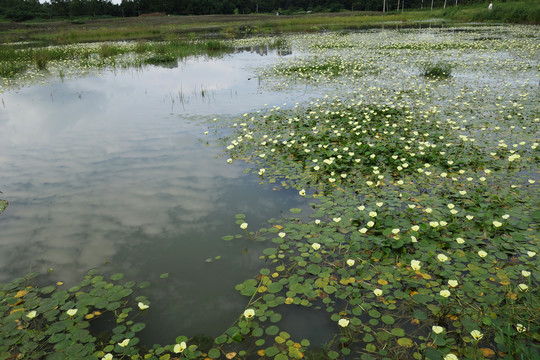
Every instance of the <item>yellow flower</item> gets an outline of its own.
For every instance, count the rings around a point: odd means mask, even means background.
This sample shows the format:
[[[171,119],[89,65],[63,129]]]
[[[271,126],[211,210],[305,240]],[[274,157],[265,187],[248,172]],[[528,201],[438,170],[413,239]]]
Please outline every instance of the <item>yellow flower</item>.
[[[78,309],[70,309],[66,311],[67,315],[72,316],[73,316],[77,313]]]
[[[441,290],[439,294],[443,297],[447,298],[447,296],[448,298],[451,294],[449,290]]]
[[[478,250],[478,255],[483,258],[484,257],[488,256],[487,255],[487,252],[486,252],[482,250],[480,250],[479,252]]]
[[[102,360],[111,360],[113,359],[113,355],[110,353],[105,354],[102,358]]]
[[[451,279],[453,280],[448,280],[448,284],[450,287],[454,287],[458,286],[458,281],[456,280]]]
[[[185,342],[181,342],[180,344],[176,344],[173,349],[174,352],[177,353],[181,353],[185,350],[187,346]]]
[[[451,353],[450,353],[446,355],[443,360],[459,360],[457,356]]]
[[[355,260],[351,259],[348,259],[346,262],[348,266],[353,266],[355,264]]]
[[[240,226],[241,229],[247,229],[248,225],[245,221],[244,224],[243,222]]]
[[[343,318],[338,321],[338,325],[342,327],[347,327],[349,323],[349,321],[350,320],[346,319]]]
[[[318,243],[314,243],[311,245],[314,250],[316,250],[320,249],[321,245]]]
[[[254,309],[246,309],[243,314],[244,317],[248,318],[248,319],[253,317],[255,314],[255,313]]]
[[[378,289],[374,289],[373,292],[376,296],[381,296],[383,292],[382,290],[377,288]]]
[[[36,317],[37,313],[35,310],[33,310],[26,314],[26,318],[27,317],[30,319],[32,319]]]
[[[433,327],[432,325],[432,330],[435,334],[439,334],[443,332],[444,330],[444,328],[440,326],[434,325]]]
[[[470,331],[472,332],[470,333],[473,338],[478,341],[479,340],[483,338],[483,334],[478,330],[472,330],[474,331]]]
[[[417,225],[415,225],[411,227],[411,230],[417,232],[419,230],[419,226]]]
[[[418,260],[411,260],[411,268],[416,271],[416,270],[420,270],[421,266],[420,265],[420,261]]]
[[[524,292],[528,290],[528,285],[522,283],[518,285],[518,288],[521,289],[519,290]]]
[[[142,310],[148,309],[149,307],[149,305],[147,305],[142,302],[138,302],[138,307]]]
[[[131,339],[125,339],[121,342],[117,344],[121,347],[125,347],[129,344],[130,340]]]
[[[303,189],[299,191],[299,195],[304,196],[306,195],[306,191]]]
[[[438,261],[443,262],[447,261],[449,260],[447,256],[443,254],[438,254],[437,257]]]
[[[517,325],[516,323],[516,330],[521,333],[526,331],[527,329],[523,325],[518,323]]]
[[[496,221],[493,221],[493,226],[498,227],[502,226],[502,223],[498,221],[494,220]]]
[[[369,216],[372,217],[376,217],[377,216],[377,212],[373,211],[371,211],[370,213],[369,211]]]

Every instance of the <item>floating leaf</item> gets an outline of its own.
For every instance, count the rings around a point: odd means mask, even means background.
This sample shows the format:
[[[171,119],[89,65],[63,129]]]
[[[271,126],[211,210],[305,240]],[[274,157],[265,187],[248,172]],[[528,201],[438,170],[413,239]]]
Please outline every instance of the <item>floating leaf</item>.
[[[409,338],[408,338],[402,337],[404,338],[399,338],[397,341],[398,345],[405,347],[411,347],[413,345],[413,341]]]
[[[136,323],[131,327],[131,331],[136,332],[138,332],[142,330],[146,327],[146,324],[142,323]]]
[[[149,286],[150,286],[150,282],[146,281],[145,281],[139,284],[139,286],[140,289],[143,289]]]
[[[28,294],[28,291],[26,290],[19,290],[14,297],[15,298],[20,298]]]
[[[337,359],[339,357],[339,353],[335,352],[337,351],[330,350],[327,355],[329,359]]]
[[[280,292],[283,288],[283,284],[282,284],[278,282],[273,282],[275,283],[269,284],[268,288],[268,292],[271,293],[275,293]]]
[[[216,359],[220,357],[221,353],[218,349],[214,348],[213,348],[208,351],[208,356],[212,359]]]
[[[266,334],[273,336],[279,333],[279,328],[277,326],[273,325],[271,326],[270,326],[265,330]]]
[[[113,275],[109,278],[113,281],[117,281],[120,280],[125,276],[121,273],[117,273]]]
[[[495,356],[496,355],[495,351],[489,348],[484,348],[480,348],[480,349],[484,357],[489,358],[491,358]]]
[[[264,351],[264,355],[268,356],[269,357],[274,357],[277,353],[278,355],[279,351],[277,347],[273,346],[272,347],[266,348]]]
[[[0,214],[7,208],[8,204],[9,203],[5,200],[0,200]]]

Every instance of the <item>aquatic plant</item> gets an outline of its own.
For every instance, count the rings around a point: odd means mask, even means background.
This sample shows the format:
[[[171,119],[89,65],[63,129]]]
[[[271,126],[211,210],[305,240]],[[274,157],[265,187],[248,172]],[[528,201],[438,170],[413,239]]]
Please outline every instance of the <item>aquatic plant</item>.
[[[301,209],[291,209],[291,213],[269,223],[270,227],[251,231],[248,236],[259,241],[266,239],[272,242],[262,255],[268,264],[258,277],[238,285],[236,289],[250,298],[249,306],[265,320],[264,311],[271,308],[275,312],[284,306],[306,307],[315,312],[326,312],[335,325],[335,336],[325,350],[326,357],[391,358],[485,358],[497,353],[526,358],[539,355],[535,342],[539,319],[534,310],[537,306],[538,279],[532,276],[537,270],[537,223],[529,202],[538,198],[536,180],[523,174],[532,174],[537,165],[537,139],[530,135],[537,132],[539,119],[527,97],[523,105],[501,106],[501,91],[493,106],[470,107],[468,83],[461,89],[450,91],[444,82],[416,82],[412,71],[385,77],[390,62],[380,62],[381,53],[389,56],[386,47],[407,51],[406,57],[395,54],[404,69],[413,69],[424,49],[403,43],[394,33],[370,53],[354,45],[355,34],[341,40],[339,47],[353,50],[342,58],[353,58],[361,52],[363,65],[379,69],[377,77],[358,78],[345,70],[335,74],[311,64],[340,63],[332,46],[318,46],[325,41],[306,36],[311,62],[296,59],[295,68],[285,61],[270,70],[262,70],[268,82],[282,87],[295,86],[299,79],[307,84],[336,83],[360,87],[346,95],[327,96],[293,108],[273,107],[258,113],[246,114],[231,125],[235,132],[224,144],[229,163],[236,159],[246,161],[262,181],[297,189],[300,196],[313,197],[313,211],[307,220],[296,215]],[[461,48],[464,54],[474,47],[496,52],[483,44],[460,43],[454,40],[439,48],[442,53]],[[459,63],[461,72],[476,65]],[[494,60],[490,73],[503,66]],[[280,355],[293,357],[272,343]],[[262,343],[261,355],[269,344]],[[267,322],[258,326],[279,326]],[[472,120],[463,119],[464,110]],[[484,95],[495,92],[486,88]]]
[[[232,325],[203,348],[197,340],[180,335],[173,344],[146,349],[139,345],[132,317],[139,311],[153,311],[149,298],[137,298],[135,283],[120,284],[120,274],[108,281],[93,271],[74,291],[61,291],[61,284],[44,290],[21,279],[2,286],[0,323],[7,327],[4,354],[6,359],[27,349],[14,338],[24,333],[31,341],[65,359],[68,349],[79,349],[81,354],[108,359],[124,356],[135,358],[247,358],[256,356],[278,360],[290,358],[433,359],[535,358],[539,356],[538,234],[538,138],[538,117],[535,69],[537,29],[523,27],[399,32],[353,33],[324,36],[302,35],[291,38],[304,53],[301,59],[283,62],[260,72],[263,85],[281,89],[299,84],[315,92],[322,88],[324,95],[301,104],[273,106],[238,117],[220,134],[226,162],[245,161],[253,177],[294,191],[294,195],[312,199],[310,213],[294,207],[260,229],[249,220],[249,214],[236,214],[237,233],[223,236],[223,241],[239,241],[243,238],[267,244],[260,256],[266,265],[235,287],[246,298],[246,305]],[[302,308],[325,316],[333,335],[327,344],[316,344],[284,329],[282,322],[286,310]],[[429,53],[434,62],[455,57],[453,81],[431,81],[418,77],[418,69]],[[106,309],[116,322],[127,314],[103,339],[83,331],[88,328],[88,315],[103,316]],[[60,307],[41,312],[40,305],[50,303]],[[50,321],[42,328],[30,327],[33,321]],[[499,56],[501,52],[512,54],[511,58]],[[340,58],[335,51],[348,50]],[[359,76],[359,69],[370,69]]]
[[[434,64],[430,63],[424,64],[421,74],[425,77],[442,79],[443,78],[448,78],[452,76],[452,66],[448,63],[439,62]]]

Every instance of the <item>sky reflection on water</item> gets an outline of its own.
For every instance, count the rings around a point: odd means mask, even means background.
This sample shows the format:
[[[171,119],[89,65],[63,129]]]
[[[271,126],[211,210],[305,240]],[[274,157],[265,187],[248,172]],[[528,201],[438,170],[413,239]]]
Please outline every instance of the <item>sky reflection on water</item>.
[[[123,70],[24,88],[3,93],[4,108],[0,111],[0,187],[11,204],[0,218],[2,233],[0,244],[0,281],[5,281],[31,271],[46,273],[49,268],[55,269],[46,281],[65,281],[67,286],[76,282],[91,268],[98,268],[107,273],[123,272],[129,280],[158,282],[148,292],[153,311],[145,315],[148,326],[143,335],[149,343],[173,341],[178,334],[191,335],[202,332],[215,336],[228,327],[243,309],[246,300],[234,290],[234,285],[254,275],[260,266],[259,254],[264,245],[243,239],[226,242],[221,239],[224,235],[241,233],[233,218],[236,213],[245,213],[251,229],[255,229],[272,217],[279,217],[281,209],[308,206],[294,191],[274,191],[270,185],[260,185],[256,176],[243,174],[244,166],[239,163],[228,165],[210,135],[210,144],[205,144],[208,122],[215,118],[226,118],[272,105],[299,100],[298,94],[262,92],[248,68],[276,60],[274,55],[262,57],[254,53],[241,53],[218,59],[191,59],[174,68],[149,67],[142,70]],[[158,280],[159,273],[172,273],[168,280]],[[222,256],[209,264],[205,259]]]

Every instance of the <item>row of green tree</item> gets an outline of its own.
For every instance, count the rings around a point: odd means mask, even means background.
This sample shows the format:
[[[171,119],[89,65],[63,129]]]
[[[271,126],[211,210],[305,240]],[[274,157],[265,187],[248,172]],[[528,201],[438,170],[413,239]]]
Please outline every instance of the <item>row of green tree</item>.
[[[458,4],[485,2],[485,0],[124,0],[119,4],[115,4],[110,0],[52,0],[42,3],[37,0],[0,0],[0,14],[9,19],[20,21],[36,18],[61,18],[90,16],[94,17],[113,16],[137,16],[148,13],[163,13],[177,15],[228,14],[241,13],[245,14],[254,13],[272,13],[289,14],[321,12],[336,12],[345,10],[360,11],[390,11],[398,9],[425,8],[448,6],[454,6]]]

